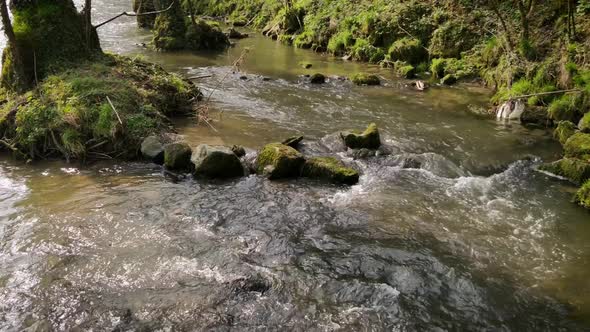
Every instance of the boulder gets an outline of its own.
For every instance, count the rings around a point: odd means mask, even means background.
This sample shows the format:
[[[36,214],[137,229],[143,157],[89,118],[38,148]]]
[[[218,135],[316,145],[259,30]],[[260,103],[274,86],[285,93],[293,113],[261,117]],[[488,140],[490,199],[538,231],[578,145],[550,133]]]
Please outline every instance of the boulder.
[[[248,36],[248,34],[242,33],[237,30],[233,28],[229,28],[227,31],[226,35],[231,39],[240,39],[247,38]]]
[[[315,84],[321,84],[325,83],[326,79],[326,78],[323,74],[317,73],[315,74],[313,74],[310,79],[310,83]]]
[[[240,158],[246,155],[246,151],[244,147],[237,145],[233,145],[231,149],[231,150],[236,156]]]
[[[265,146],[260,152],[257,158],[257,173],[266,175],[270,180],[275,179],[297,177],[300,175],[302,166],[305,162],[305,160],[301,153],[289,146],[278,143],[272,143]]]
[[[578,159],[572,158],[565,158],[555,162],[541,165],[539,169],[556,175],[564,177],[577,184],[580,185],[584,183],[590,179],[590,163]]]
[[[359,73],[352,76],[350,79],[354,84],[359,85],[370,85],[368,86],[376,85],[380,85],[380,80],[378,76],[370,74]]]
[[[560,121],[557,125],[556,129],[555,129],[553,134],[554,138],[558,140],[562,145],[566,145],[565,144],[570,137],[575,134],[577,128],[576,128],[575,124],[569,121]]]
[[[141,145],[141,152],[143,157],[155,163],[160,165],[164,163],[164,145],[161,141],[157,136],[149,136],[144,139]]]
[[[236,155],[230,148],[222,146],[211,146],[204,144],[200,144],[192,154],[191,161],[194,165],[194,174],[197,175],[213,178],[228,178],[242,176],[244,175],[244,169],[239,159]]]
[[[189,145],[185,143],[181,142],[172,143],[165,145],[164,150],[164,165],[167,169],[181,171],[189,171],[191,167],[191,157],[192,151]]]
[[[302,176],[312,178],[320,179],[340,184],[355,185],[359,180],[359,173],[355,170],[344,166],[342,162],[332,157],[315,157],[305,162],[302,171]]]
[[[564,146],[565,154],[566,157],[576,158],[580,159],[584,161],[590,161],[590,134],[589,134],[579,132],[572,135],[566,142]]]
[[[294,137],[290,137],[283,141],[282,144],[285,145],[289,146],[295,149],[299,146],[299,143],[305,138],[302,136],[292,136]]]
[[[587,181],[577,192],[574,197],[574,202],[581,206],[585,208],[590,209],[590,181]]]
[[[360,134],[352,132],[344,132],[340,134],[345,144],[348,148],[355,149],[368,149],[373,150],[377,149],[381,146],[380,135],[376,123],[371,123],[364,132]]]

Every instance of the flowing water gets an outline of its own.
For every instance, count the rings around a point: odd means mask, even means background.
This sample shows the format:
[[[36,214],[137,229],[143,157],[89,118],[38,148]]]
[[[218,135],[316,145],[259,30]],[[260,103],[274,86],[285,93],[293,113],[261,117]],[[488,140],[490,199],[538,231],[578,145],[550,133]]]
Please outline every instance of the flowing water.
[[[213,126],[197,125],[194,119],[176,120],[177,129],[192,144],[240,144],[252,149],[297,133],[306,135],[305,150],[311,154],[334,153],[363,172],[358,186],[340,187],[304,180],[273,182],[254,176],[222,182],[187,179],[179,182],[168,181],[158,166],[142,163],[97,163],[86,166],[49,161],[25,166],[8,158],[0,159],[0,331],[83,330],[104,331],[251,330],[540,331],[585,330],[590,326],[590,214],[569,202],[575,187],[535,171],[536,164],[559,156],[559,147],[546,132],[474,117],[467,109],[484,106],[490,92],[477,87],[433,88],[424,93],[415,92],[381,70],[388,83],[382,87],[357,87],[333,77],[325,86],[310,86],[301,75],[318,71],[333,76],[379,69],[360,64],[346,63],[303,50],[297,50],[258,36],[238,42],[235,48],[220,54],[162,54],[145,50],[140,44],[149,40],[149,33],[136,29],[132,18],[124,18],[100,29],[104,49],[145,58],[188,76],[210,76],[196,81],[208,96],[211,91]],[[327,135],[346,128],[362,128],[370,122],[376,122],[393,154],[356,161],[341,152],[329,150]],[[110,0],[95,1],[95,22],[127,9],[128,5]],[[246,47],[251,49],[235,74],[231,65]],[[298,61],[313,62],[313,70],[299,68]]]

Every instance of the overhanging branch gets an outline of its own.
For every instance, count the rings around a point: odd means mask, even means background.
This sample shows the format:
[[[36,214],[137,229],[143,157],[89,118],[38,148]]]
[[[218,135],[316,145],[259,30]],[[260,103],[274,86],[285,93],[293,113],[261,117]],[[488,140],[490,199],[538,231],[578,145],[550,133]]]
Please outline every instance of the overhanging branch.
[[[175,2],[173,1],[168,8],[161,10],[143,13],[139,13],[131,12],[133,13],[123,12],[95,26],[95,30],[102,26],[111,22],[120,17],[125,16],[135,17],[140,16],[153,15],[163,13],[168,11],[171,10]]]

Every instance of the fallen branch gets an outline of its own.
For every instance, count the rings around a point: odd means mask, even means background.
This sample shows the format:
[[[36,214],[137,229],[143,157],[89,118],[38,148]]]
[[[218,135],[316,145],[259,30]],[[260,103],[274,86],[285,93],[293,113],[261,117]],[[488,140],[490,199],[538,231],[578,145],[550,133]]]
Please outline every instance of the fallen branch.
[[[115,113],[117,117],[120,124],[123,125],[123,123],[121,117],[120,118],[119,114],[113,104],[108,96],[107,95],[107,100],[109,103],[111,107]]]
[[[0,139],[0,143],[9,149],[14,153],[18,154],[26,160],[27,159],[27,155],[26,154],[22,152],[12,144],[4,140]]]
[[[189,80],[197,79],[208,78],[212,77],[214,75],[201,75],[203,76],[198,76],[188,77]]]
[[[173,1],[167,9],[143,13],[139,13],[131,12],[133,13],[123,12],[93,27],[96,29],[115,20],[116,19],[125,16],[135,17],[140,16],[153,15],[163,13],[168,11],[171,9],[175,2]]]
[[[510,100],[521,99],[533,97],[538,96],[548,95],[566,93],[578,92],[582,92],[582,90],[578,89],[569,89],[567,90],[563,90],[546,92],[536,93],[525,95],[518,96],[514,97],[510,97],[509,101]]]

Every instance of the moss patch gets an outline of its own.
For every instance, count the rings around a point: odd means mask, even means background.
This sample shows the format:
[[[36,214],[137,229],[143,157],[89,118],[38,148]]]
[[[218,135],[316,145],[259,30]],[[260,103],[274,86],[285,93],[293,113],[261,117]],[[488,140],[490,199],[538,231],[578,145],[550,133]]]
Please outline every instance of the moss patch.
[[[371,123],[363,133],[359,134],[352,132],[344,132],[340,134],[345,144],[348,148],[355,149],[378,149],[381,145],[380,135],[376,123]]]
[[[192,100],[201,97],[198,89],[191,83],[174,74],[167,73],[160,67],[140,60],[106,54],[98,62],[86,62],[48,77],[34,90],[24,95],[13,95],[0,111],[0,115],[16,112],[14,119],[8,123],[7,138],[14,142],[17,147],[32,158],[40,157],[59,156],[69,159],[83,159],[87,157],[106,155],[119,158],[134,158],[138,156],[139,147],[143,138],[163,130],[167,130],[166,116],[174,114],[185,109],[189,112]],[[107,98],[113,103],[112,107]]]
[[[317,157],[306,161],[302,171],[302,176],[312,178],[316,178],[326,180],[335,183],[352,185],[357,183],[359,179],[359,174],[356,170],[346,167],[337,159],[330,157]]]
[[[580,133],[575,133],[567,140],[565,146],[564,144],[565,156],[568,157],[577,158],[586,161],[590,161],[590,134]]]
[[[577,128],[576,128],[575,124],[569,121],[560,121],[555,129],[553,134],[554,138],[558,140],[563,146],[569,138],[575,133]]]
[[[372,86],[381,84],[379,77],[375,75],[362,73],[358,73],[350,77],[350,79],[354,84],[359,85],[367,85]]]
[[[257,173],[267,175],[271,180],[275,179],[297,177],[300,175],[302,166],[305,162],[305,160],[301,154],[296,150],[288,146],[278,143],[272,143],[265,146],[260,152],[257,159]]]
[[[564,177],[577,184],[580,185],[587,181],[590,177],[590,163],[578,159],[572,158],[565,158],[560,160],[553,163],[541,165],[539,169],[545,171],[552,173],[556,175]]]
[[[574,202],[581,206],[585,208],[590,209],[590,181],[587,181],[576,193],[574,197]]]

